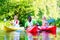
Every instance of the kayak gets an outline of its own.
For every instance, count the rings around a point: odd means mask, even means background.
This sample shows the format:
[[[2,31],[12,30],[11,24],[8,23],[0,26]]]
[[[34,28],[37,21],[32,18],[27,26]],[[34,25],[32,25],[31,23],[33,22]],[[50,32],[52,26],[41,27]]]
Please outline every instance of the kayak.
[[[20,30],[24,31],[24,27],[17,27],[19,28],[15,27],[10,27],[4,26],[4,31],[9,32]]]

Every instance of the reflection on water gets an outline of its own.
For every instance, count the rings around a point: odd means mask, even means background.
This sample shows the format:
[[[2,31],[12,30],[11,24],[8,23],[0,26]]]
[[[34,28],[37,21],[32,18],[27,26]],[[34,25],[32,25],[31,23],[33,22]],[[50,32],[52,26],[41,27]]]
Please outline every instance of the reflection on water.
[[[20,35],[16,35],[18,34],[14,31],[15,32],[7,32],[0,30],[0,39],[3,40],[14,40],[15,38],[13,37],[18,36],[16,37],[20,36],[19,39],[21,40],[25,40],[25,37],[26,33],[22,31],[21,30]]]
[[[11,34],[14,32],[7,33],[4,31],[0,30],[0,40],[13,40],[14,36],[13,35],[15,34]],[[20,33],[20,40],[28,40],[28,36],[27,36],[26,32],[22,31]],[[35,37],[33,35],[33,38],[37,38],[36,37],[39,39],[37,40],[42,40],[42,35],[40,33],[40,35]],[[51,38],[50,36],[51,40],[53,40],[53,39],[52,35]],[[37,39],[33,39],[35,40]]]

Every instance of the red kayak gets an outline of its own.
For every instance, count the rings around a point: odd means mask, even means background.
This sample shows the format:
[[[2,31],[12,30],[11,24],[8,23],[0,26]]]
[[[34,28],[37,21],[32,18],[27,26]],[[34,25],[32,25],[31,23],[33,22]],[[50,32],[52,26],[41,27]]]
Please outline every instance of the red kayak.
[[[45,29],[51,32],[48,32],[54,35],[56,35],[56,26],[52,26],[51,28],[50,28]]]
[[[56,26],[51,26],[53,27],[42,29],[44,28],[38,28],[37,24],[36,26],[35,24],[33,27],[29,29],[29,26],[26,31],[28,32],[26,33],[30,33],[34,36],[38,35],[38,30],[43,31],[45,31],[54,35],[56,35]]]
[[[53,35],[56,35],[56,26],[53,26],[49,27],[44,29],[44,28],[39,29],[39,30],[48,32],[49,33]]]
[[[27,28],[27,33],[31,33],[34,37],[35,36],[38,34],[38,27],[39,26],[35,25],[29,30],[28,28],[30,27]]]

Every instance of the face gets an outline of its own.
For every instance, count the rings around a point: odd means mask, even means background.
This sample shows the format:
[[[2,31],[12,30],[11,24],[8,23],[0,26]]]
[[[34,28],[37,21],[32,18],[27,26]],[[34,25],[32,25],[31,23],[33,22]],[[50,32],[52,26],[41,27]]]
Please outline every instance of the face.
[[[14,19],[14,20],[18,20],[16,19],[18,18],[15,14]]]
[[[46,19],[45,15],[42,19],[42,20],[46,20]]]
[[[32,18],[30,17],[29,16],[28,21],[31,22]]]

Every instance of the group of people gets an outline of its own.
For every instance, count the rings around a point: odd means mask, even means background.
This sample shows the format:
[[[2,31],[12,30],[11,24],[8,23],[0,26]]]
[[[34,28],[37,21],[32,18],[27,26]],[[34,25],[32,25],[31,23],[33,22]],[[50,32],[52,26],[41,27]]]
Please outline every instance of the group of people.
[[[30,17],[32,16],[30,16],[29,15],[28,20],[25,24],[25,26],[28,30],[31,30],[32,29],[34,25],[38,25],[38,23],[34,20]],[[41,28],[43,28],[44,29],[49,27],[49,25],[47,21],[45,15],[42,19],[42,24]],[[39,37],[34,36],[29,32],[27,33],[28,35],[28,40],[40,40]],[[42,34],[42,40],[49,40],[49,33],[45,31],[43,31]],[[40,35],[38,31],[38,33],[37,36],[39,36]],[[39,27],[40,27],[40,26],[39,25]],[[28,27],[29,28],[27,28],[27,27]],[[35,30],[34,29],[34,31],[35,31]]]
[[[29,16],[27,22],[25,24],[25,30],[28,30],[26,29],[31,30],[34,25],[38,25],[38,26],[44,29],[49,27],[49,25],[48,21],[47,21],[45,16],[43,17],[42,18],[42,26],[40,26],[38,24],[36,20],[35,22],[34,18],[33,20],[31,16]],[[10,22],[13,26],[19,28],[20,27],[18,18],[15,14],[14,19],[14,20]],[[14,38],[10,40],[20,40],[20,32],[17,31],[19,30],[13,32]],[[45,31],[43,31],[42,34],[42,40],[49,40],[49,33]],[[34,37],[31,33],[27,32],[28,38],[28,40],[40,40],[39,37],[36,38],[36,35],[34,39]],[[39,33],[37,36],[38,36],[41,34]]]

